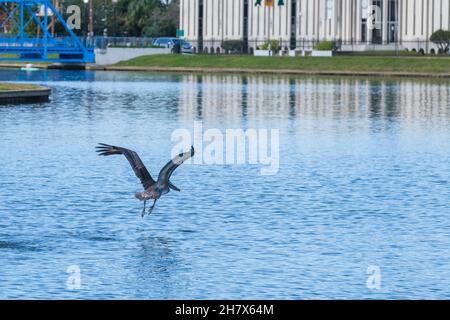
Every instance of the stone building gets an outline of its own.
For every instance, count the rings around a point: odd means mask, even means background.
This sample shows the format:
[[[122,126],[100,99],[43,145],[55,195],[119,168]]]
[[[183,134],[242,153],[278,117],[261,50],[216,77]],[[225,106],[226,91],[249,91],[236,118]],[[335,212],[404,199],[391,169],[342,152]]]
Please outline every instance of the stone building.
[[[222,52],[221,43],[227,40],[241,40],[244,45],[244,50],[250,52],[269,40],[278,40],[283,48],[296,49],[311,48],[315,42],[325,40],[336,41],[343,51],[411,49],[428,52],[436,48],[429,40],[431,33],[438,29],[450,29],[450,0],[445,0],[180,0],[180,29],[184,30],[185,39],[193,44],[197,51],[212,53]]]

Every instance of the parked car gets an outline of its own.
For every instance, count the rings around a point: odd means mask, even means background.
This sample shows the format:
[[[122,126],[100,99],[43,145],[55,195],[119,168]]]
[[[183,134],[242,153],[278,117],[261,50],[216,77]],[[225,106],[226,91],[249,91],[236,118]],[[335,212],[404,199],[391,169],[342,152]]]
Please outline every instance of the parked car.
[[[193,48],[191,44],[190,44],[186,41],[182,39],[176,38],[162,37],[164,38],[158,38],[154,40],[153,45],[156,46],[167,48],[171,48],[173,50],[175,45],[179,45],[180,47],[181,53],[193,53]]]

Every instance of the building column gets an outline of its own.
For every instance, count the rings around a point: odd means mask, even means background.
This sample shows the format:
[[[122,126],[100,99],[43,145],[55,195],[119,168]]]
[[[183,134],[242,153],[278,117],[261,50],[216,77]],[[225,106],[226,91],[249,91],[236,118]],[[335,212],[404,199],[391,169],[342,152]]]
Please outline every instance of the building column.
[[[357,0],[356,7],[356,42],[360,42],[362,37],[361,36],[361,26],[362,22],[361,11],[361,0]]]
[[[397,41],[400,45],[402,42],[402,33],[403,29],[402,26],[403,20],[402,16],[403,8],[403,4],[402,0],[398,0],[397,9]],[[419,20],[418,18],[417,21]]]
[[[382,16],[382,44],[387,44],[388,36],[388,19],[389,21],[388,12],[388,0],[383,0]]]
[[[333,35],[335,38],[336,39],[340,38],[339,33],[339,1],[334,0],[334,4],[333,23],[333,27],[334,31]]]

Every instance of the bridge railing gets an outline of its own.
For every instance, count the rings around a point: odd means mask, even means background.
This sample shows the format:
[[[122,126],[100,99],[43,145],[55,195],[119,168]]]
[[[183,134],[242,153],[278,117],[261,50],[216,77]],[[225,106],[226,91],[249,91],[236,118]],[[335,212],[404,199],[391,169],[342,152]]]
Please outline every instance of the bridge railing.
[[[16,37],[0,35],[0,60],[11,61],[23,61],[72,62],[76,63],[83,62],[95,62],[94,50],[98,40],[93,38],[92,40],[82,38],[76,39],[72,37],[54,37],[50,38],[40,37]],[[89,44],[86,46],[80,46],[80,42]]]
[[[46,38],[42,36],[38,37],[33,37],[29,36],[25,37],[20,37],[2,34],[0,32],[0,47],[15,46],[21,46],[22,44],[33,45],[42,45],[46,44],[50,47],[51,46],[57,46],[80,47],[73,37],[64,36],[60,36],[48,37]],[[78,37],[78,40],[87,48],[97,48],[98,44],[102,42],[101,38],[96,37],[90,40],[88,37]]]
[[[155,38],[147,37],[120,37],[98,36],[91,37],[83,36],[78,36],[77,39],[82,43],[85,48],[96,49],[105,49],[109,47],[147,48],[152,47]],[[41,35],[40,37],[31,36],[24,38],[20,38],[16,36],[4,34],[0,33],[0,52],[2,47],[11,46],[17,47],[23,44],[28,45],[43,45],[47,41],[47,46],[60,46],[75,47],[78,45],[72,36],[55,36],[46,38]]]

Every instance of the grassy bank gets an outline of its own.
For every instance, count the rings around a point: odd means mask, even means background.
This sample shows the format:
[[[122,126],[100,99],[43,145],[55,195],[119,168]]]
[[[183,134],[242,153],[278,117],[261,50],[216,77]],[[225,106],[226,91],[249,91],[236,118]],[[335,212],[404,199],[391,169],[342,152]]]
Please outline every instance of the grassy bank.
[[[439,74],[450,73],[450,58],[444,57],[400,57],[356,56],[338,56],[330,58],[308,57],[260,57],[233,55],[155,55],[140,57],[119,63],[114,66],[123,67],[144,67],[171,68],[234,69],[263,70],[278,70],[340,72],[394,72],[417,73],[430,73]]]
[[[37,90],[41,89],[41,87],[37,85],[23,84],[18,84],[4,83],[0,83],[0,91],[4,91],[2,92],[9,91],[18,91],[33,90]]]

